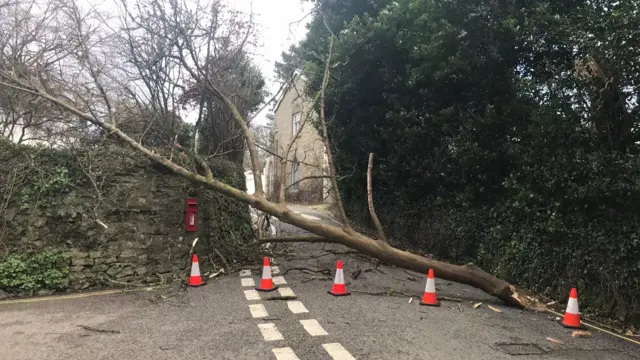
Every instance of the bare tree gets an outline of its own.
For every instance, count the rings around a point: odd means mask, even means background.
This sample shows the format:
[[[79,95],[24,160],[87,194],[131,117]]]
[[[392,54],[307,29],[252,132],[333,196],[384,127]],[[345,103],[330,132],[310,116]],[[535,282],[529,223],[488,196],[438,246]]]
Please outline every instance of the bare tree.
[[[459,266],[430,259],[395,248],[384,241],[377,241],[353,230],[349,225],[340,200],[324,115],[324,94],[327,88],[331,64],[331,46],[325,59],[326,67],[320,95],[320,117],[334,195],[345,225],[341,228],[329,226],[306,218],[288,209],[285,204],[278,204],[265,199],[261,175],[261,170],[254,137],[246,120],[232,100],[233,94],[225,94],[208,68],[206,49],[210,42],[211,12],[198,9],[210,9],[211,3],[201,6],[175,0],[153,0],[157,5],[157,24],[154,29],[166,46],[167,57],[178,64],[193,84],[211,96],[229,112],[241,132],[250,155],[256,191],[250,194],[223,182],[214,175],[206,162],[198,160],[196,152],[189,152],[200,165],[198,171],[191,171],[171,161],[169,157],[154,151],[120,130],[113,111],[113,99],[117,99],[125,91],[116,86],[117,82],[105,81],[122,73],[110,67],[107,59],[95,55],[100,53],[101,41],[109,40],[100,33],[105,30],[92,28],[89,23],[78,22],[72,32],[76,70],[72,73],[60,73],[47,80],[54,83],[58,90],[54,91],[37,78],[25,78],[5,67],[0,70],[0,86],[44,99],[59,107],[75,117],[88,122],[120,140],[146,157],[185,178],[222,194],[243,202],[284,222],[315,234],[310,236],[259,239],[258,244],[274,242],[330,242],[339,243],[390,264],[424,273],[432,267],[440,278],[471,285],[499,298],[508,303],[527,307],[531,302],[520,289],[483,271],[471,264]],[[70,0],[69,7],[71,24],[87,16],[75,17],[74,5]],[[140,14],[132,10],[126,10],[126,16],[130,19],[140,19]],[[175,80],[173,72],[168,79]]]

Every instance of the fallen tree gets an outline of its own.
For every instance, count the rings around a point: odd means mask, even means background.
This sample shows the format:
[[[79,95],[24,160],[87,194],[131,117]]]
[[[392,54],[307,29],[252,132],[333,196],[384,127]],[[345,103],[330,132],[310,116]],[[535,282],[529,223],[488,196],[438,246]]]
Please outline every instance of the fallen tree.
[[[389,264],[426,274],[432,267],[439,278],[470,285],[497,297],[508,304],[523,307],[531,306],[531,302],[520,289],[472,265],[454,265],[430,259],[393,247],[386,242],[381,225],[378,229],[380,240],[368,237],[352,229],[341,203],[324,114],[324,96],[330,77],[333,36],[331,36],[328,54],[325,59],[324,81],[320,90],[320,119],[323,130],[322,136],[329,161],[330,176],[334,194],[344,226],[340,228],[326,225],[308,219],[289,210],[284,202],[276,203],[266,199],[261,178],[261,171],[254,138],[245,118],[241,115],[231,99],[218,88],[213,77],[208,75],[208,58],[200,58],[201,48],[210,45],[211,39],[207,38],[208,30],[217,25],[218,18],[209,19],[210,23],[202,23],[202,18],[177,0],[169,0],[157,7],[158,0],[151,0],[151,7],[159,13],[154,17],[159,23],[146,31],[155,31],[156,36],[165,34],[166,60],[175,61],[189,78],[190,82],[204,88],[225,106],[242,132],[251,160],[255,185],[255,193],[251,194],[227,184],[216,177],[207,164],[196,153],[176,144],[173,150],[191,156],[199,166],[193,171],[177,164],[169,158],[149,149],[119,129],[110,111],[110,98],[118,94],[107,94],[108,88],[103,83],[106,70],[91,54],[91,47],[81,43],[78,49],[69,52],[69,56],[77,56],[79,61],[75,65],[93,81],[95,91],[99,94],[91,100],[81,103],[71,100],[65,93],[80,93],[82,88],[69,80],[48,72],[46,84],[42,80],[36,63],[27,71],[21,71],[6,58],[0,70],[0,86],[40,97],[78,118],[102,129],[106,135],[118,138],[124,145],[129,146],[148,158],[187,179],[245,203],[284,222],[313,233],[313,236],[268,238],[259,239],[259,243],[280,242],[332,242],[341,244]],[[140,25],[140,15],[125,9],[125,17],[143,31],[145,27]],[[85,33],[82,26],[77,26],[72,29],[77,31],[75,39],[91,40],[91,33]],[[137,35],[129,28],[123,28],[129,37]],[[375,218],[372,202],[369,198],[371,213]],[[174,82],[178,81],[169,77],[165,81]],[[100,107],[92,103],[103,101]],[[285,156],[282,165],[289,160]]]

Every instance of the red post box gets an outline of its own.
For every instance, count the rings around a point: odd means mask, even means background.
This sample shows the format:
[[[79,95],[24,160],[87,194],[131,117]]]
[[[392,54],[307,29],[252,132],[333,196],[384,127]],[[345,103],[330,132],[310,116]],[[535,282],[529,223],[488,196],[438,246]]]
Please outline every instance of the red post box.
[[[197,216],[198,212],[197,203],[197,198],[187,198],[186,215],[186,232],[193,232],[197,231]]]

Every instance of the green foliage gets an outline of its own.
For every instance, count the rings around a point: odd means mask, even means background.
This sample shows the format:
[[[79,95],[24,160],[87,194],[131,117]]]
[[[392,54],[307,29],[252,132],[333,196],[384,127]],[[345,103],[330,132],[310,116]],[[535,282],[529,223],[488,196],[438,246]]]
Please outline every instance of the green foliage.
[[[405,246],[458,262],[473,261],[509,280],[557,298],[567,297],[570,286],[579,286],[583,309],[640,324],[639,242],[640,158],[640,106],[636,105],[640,90],[640,69],[636,60],[640,55],[640,3],[636,1],[511,1],[467,0],[331,1],[313,0],[319,10],[311,22],[307,37],[283,59],[299,67],[302,62],[309,80],[309,95],[319,90],[325,64],[317,56],[327,54],[329,33],[322,18],[336,35],[332,74],[326,104],[329,131],[338,173],[349,174],[339,183],[347,209],[355,220],[367,221],[366,178],[368,152],[375,152],[374,189],[377,212],[392,237]]]
[[[20,204],[23,209],[33,207],[36,203],[41,201],[44,206],[52,204],[49,200],[55,195],[65,193],[70,190],[71,180],[69,177],[68,169],[62,166],[55,166],[50,173],[44,174],[44,176],[36,179],[33,183],[28,186],[23,187],[20,191]]]
[[[4,262],[0,262],[0,289],[15,290],[23,291],[32,294],[41,289],[57,289],[62,287],[66,282],[69,271],[67,264],[68,260],[63,254],[57,251],[47,250],[33,255],[9,256]]]

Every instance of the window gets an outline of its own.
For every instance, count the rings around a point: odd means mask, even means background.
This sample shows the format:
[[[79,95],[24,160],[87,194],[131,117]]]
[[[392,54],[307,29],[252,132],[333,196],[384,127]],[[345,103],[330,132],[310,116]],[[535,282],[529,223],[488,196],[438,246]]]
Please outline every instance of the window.
[[[298,130],[300,126],[301,118],[301,112],[296,112],[298,113],[293,114],[292,123],[292,137],[295,135]]]
[[[296,160],[294,158],[294,161],[292,165],[291,179],[292,189],[294,191],[298,191],[299,189],[300,173],[300,163]]]

